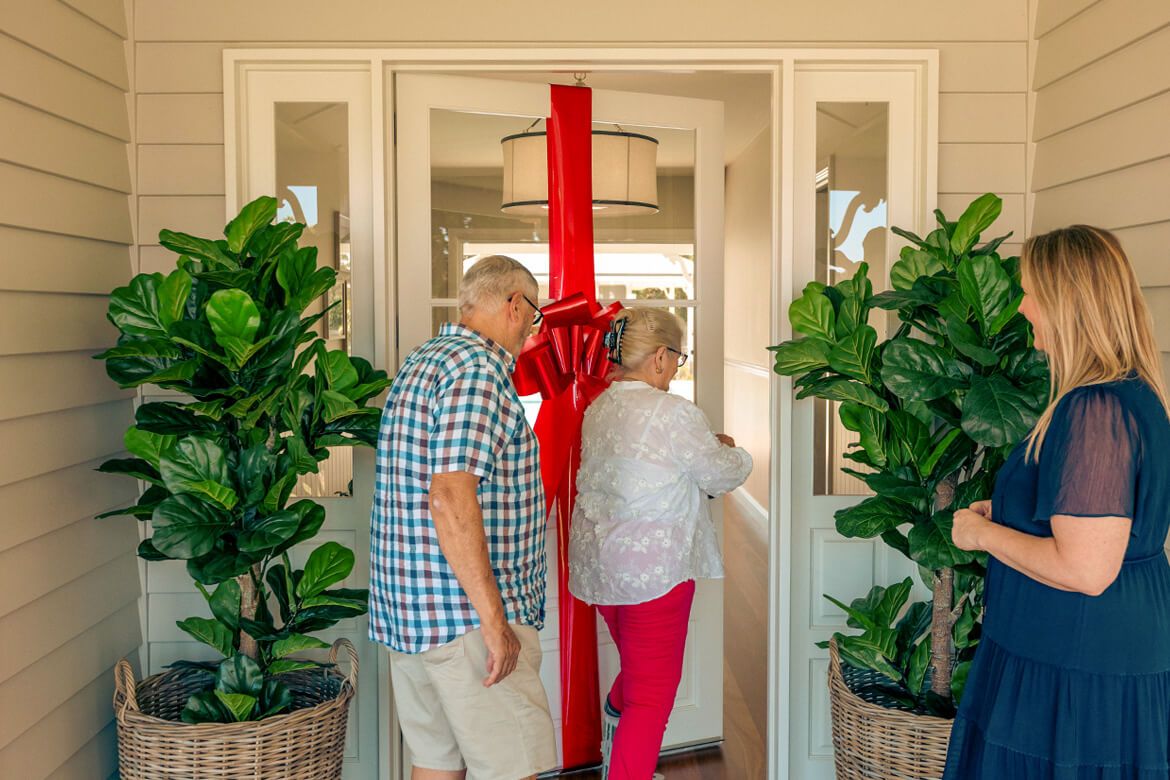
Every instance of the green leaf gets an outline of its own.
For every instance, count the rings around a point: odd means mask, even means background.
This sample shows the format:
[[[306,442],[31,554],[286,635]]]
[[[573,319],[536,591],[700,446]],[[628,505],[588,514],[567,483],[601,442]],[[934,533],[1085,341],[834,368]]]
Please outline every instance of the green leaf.
[[[260,508],[264,511],[271,513],[277,511],[285,499],[284,494],[286,490],[290,491],[298,476],[298,473],[294,471],[286,474],[274,482],[265,495]]]
[[[301,521],[296,533],[278,547],[272,554],[281,553],[295,545],[313,538],[323,525],[326,513],[322,507],[309,499],[302,499],[289,507],[289,510],[294,511],[300,517]]]
[[[952,673],[951,686],[951,692],[956,705],[960,704],[965,690],[971,667],[973,661],[961,661],[956,666]]]
[[[247,249],[260,263],[264,263],[274,257],[278,256],[286,249],[294,245],[301,235],[305,227],[303,224],[286,222],[267,224],[259,228],[248,243]]]
[[[842,298],[837,308],[835,332],[837,340],[844,340],[867,321],[869,310],[869,301],[872,297],[872,284],[868,278],[868,264],[863,262],[858,265],[851,278],[839,283],[835,288]]]
[[[832,400],[855,403],[875,409],[880,412],[885,412],[889,411],[889,405],[869,387],[847,379],[834,378],[832,379],[820,380],[805,387],[798,393],[797,398],[801,399],[811,396]]]
[[[150,539],[144,539],[139,544],[136,551],[137,556],[144,560],[149,561],[159,561],[170,560],[171,558],[157,550]]]
[[[870,457],[871,461],[878,466],[884,466],[887,461],[885,442],[886,421],[881,412],[871,407],[852,403],[843,403],[839,408],[839,418],[846,429],[858,433],[861,446]]]
[[[232,509],[238,501],[235,491],[230,488],[231,480],[225,453],[218,443],[208,438],[192,436],[182,440],[163,454],[160,464],[160,471],[166,487],[174,493],[194,493],[208,498],[226,509]]]
[[[916,697],[921,695],[931,658],[930,645],[930,639],[928,637],[917,644],[911,654],[906,683],[910,693]]]
[[[975,380],[963,401],[962,410],[962,429],[972,439],[985,447],[1001,447],[1021,441],[1030,431],[1040,411],[1034,405],[1036,401],[1035,395],[1020,390],[1004,377],[997,374]]]
[[[988,336],[992,335],[991,326],[1009,305],[1011,301],[1011,280],[996,258],[989,256],[977,256],[965,259],[959,264],[956,274],[962,299],[973,310]]]
[[[273,658],[280,659],[297,652],[314,649],[327,649],[331,646],[326,642],[315,637],[302,634],[294,634],[285,639],[279,640],[272,645],[271,653]]]
[[[95,359],[108,360],[115,358],[145,358],[157,361],[159,365],[164,365],[168,362],[182,357],[182,350],[168,340],[159,338],[131,338],[121,337],[118,345],[94,356]]]
[[[848,336],[833,347],[829,354],[829,365],[837,372],[869,384],[871,380],[870,367],[877,339],[877,331],[866,324],[858,327]]]
[[[248,358],[244,355],[252,345],[261,323],[260,312],[252,298],[243,290],[235,289],[225,289],[213,293],[207,304],[206,314],[216,341],[240,367]]]
[[[901,674],[892,666],[884,652],[886,648],[885,644],[868,635],[860,636],[838,637],[838,647],[843,659],[855,666],[864,669],[871,669],[896,682],[901,681]],[[894,631],[888,631],[887,634],[893,635]]]
[[[192,288],[192,278],[187,272],[181,269],[176,269],[159,284],[157,290],[159,309],[158,308],[160,322],[165,328],[169,328],[173,323],[183,318]]]
[[[230,251],[237,254],[241,252],[257,230],[271,222],[275,218],[278,207],[277,199],[269,196],[261,196],[244,206],[236,217],[226,226],[224,231]]]
[[[882,354],[883,364],[881,374],[884,385],[896,395],[908,401],[923,401],[938,398],[966,385],[970,372],[970,367],[951,358],[939,347],[914,338],[902,337],[888,342]]]
[[[313,473],[318,473],[318,461],[308,449],[303,439],[295,434],[284,439],[286,451],[290,459],[290,465],[296,474]]]
[[[300,526],[301,518],[297,513],[288,510],[285,510],[244,522],[244,529],[239,538],[239,550],[247,552],[263,552],[279,546],[294,535]]]
[[[218,242],[192,236],[187,234],[163,229],[159,235],[159,244],[181,255],[187,255],[209,263],[211,267],[221,267],[236,271],[239,267],[236,259],[225,252],[226,242]]]
[[[891,285],[895,291],[909,291],[914,287],[917,280],[923,277],[929,277],[946,269],[932,253],[911,247],[903,247],[900,254],[900,259],[891,267],[890,274]]]
[[[213,506],[190,494],[177,494],[160,503],[153,513],[152,520],[154,531],[152,542],[157,549],[171,558],[182,559],[196,558],[210,552],[221,535],[231,527],[231,518]]]
[[[176,622],[178,627],[197,641],[212,647],[226,657],[231,655],[234,651],[233,644],[234,640],[232,632],[225,625],[214,619],[194,617]]]
[[[835,341],[835,313],[831,302],[823,293],[823,285],[818,286],[811,282],[805,289],[801,297],[793,302],[789,309],[789,318],[794,330],[808,336],[818,337],[829,342]]]
[[[220,664],[216,680],[216,689],[228,693],[240,693],[257,697],[261,694],[263,687],[263,674],[256,661],[245,655],[238,653],[232,655]]]
[[[257,703],[257,698],[251,695],[235,693],[226,693],[218,689],[213,692],[221,703],[229,710],[234,720],[238,722],[248,720]]]
[[[358,373],[350,361],[349,355],[343,350],[326,351],[322,347],[318,351],[317,368],[324,373],[329,388],[340,392],[356,385],[358,381]]]
[[[953,630],[953,636],[956,648],[963,649],[971,646],[975,644],[971,636],[971,632],[975,625],[975,609],[967,604],[956,621]]]
[[[930,627],[932,618],[932,602],[916,602],[911,604],[897,624],[896,628],[899,635],[899,651],[909,648],[923,636]]]
[[[359,407],[351,400],[339,392],[332,390],[323,390],[320,396],[323,412],[323,418],[324,422],[330,422],[360,411]]]
[[[934,514],[929,521],[915,525],[908,534],[912,559],[928,569],[950,568],[974,560],[974,556],[971,552],[962,550],[954,546],[951,540],[951,533],[953,525],[952,512],[942,511]]]
[[[217,584],[245,573],[259,560],[250,553],[239,552],[221,545],[211,552],[187,561],[187,570],[189,575],[198,582],[206,584]]]
[[[214,593],[208,600],[212,613],[217,620],[234,632],[238,632],[241,608],[241,588],[237,580],[225,580],[218,585]]]
[[[127,286],[117,288],[112,291],[108,308],[108,318],[121,332],[129,335],[150,338],[167,338],[167,324],[160,313],[159,287],[164,281],[163,274],[136,274]]]
[[[304,568],[304,576],[298,584],[296,590],[298,597],[305,598],[317,595],[333,584],[345,579],[354,567],[354,552],[335,542],[328,542],[313,551],[310,555]]]
[[[981,345],[978,335],[966,322],[955,320],[948,320],[946,325],[948,337],[957,351],[985,367],[991,367],[998,364],[1000,357],[994,350],[988,349]]]
[[[992,225],[999,216],[1002,209],[1002,199],[991,193],[987,193],[973,201],[958,220],[950,240],[950,249],[957,257],[966,254],[973,246],[982,232]]]
[[[212,723],[223,723],[232,722],[233,717],[231,712],[218,698],[215,691],[202,691],[189,697],[181,714],[182,721],[189,724]]]
[[[266,679],[260,702],[260,719],[272,716],[292,707],[294,703],[294,697],[291,690],[278,679],[270,677]]]
[[[894,528],[910,519],[910,515],[904,507],[883,497],[878,496],[869,498],[854,506],[837,511],[834,516],[838,533],[848,538],[872,538],[879,535],[886,530]]]
[[[829,344],[816,338],[800,338],[769,348],[775,355],[774,371],[778,374],[786,376],[805,374],[813,370],[828,367]]]
[[[168,402],[148,402],[139,406],[135,415],[138,429],[164,435],[172,438],[185,436],[194,433],[217,433],[220,428],[208,419],[202,419],[192,411],[196,404],[184,405]]]
[[[287,659],[285,660],[277,660],[270,664],[268,668],[268,673],[272,675],[277,675],[289,672],[318,668],[318,664],[308,661]]]
[[[98,472],[129,476],[149,482],[155,485],[161,485],[162,481],[159,474],[150,464],[143,460],[135,458],[136,459],[113,459],[103,462],[98,468]]]
[[[132,425],[127,430],[124,436],[124,443],[127,450],[150,464],[155,468],[159,468],[160,453],[175,443],[177,436],[167,436],[143,430]]]
[[[924,478],[929,478],[943,456],[954,442],[963,432],[959,429],[951,429],[945,436],[936,443],[927,457],[919,463],[921,473]]]
[[[276,279],[286,294],[285,301],[287,306],[299,313],[313,300],[323,294],[334,285],[337,276],[332,268],[317,268],[317,251],[315,247],[303,247],[294,251],[285,253],[280,256],[277,264]]]
[[[866,630],[872,630],[878,627],[878,624],[870,613],[863,609],[856,608],[857,601],[854,602],[854,606],[847,605],[831,596],[825,594],[824,598],[832,603],[839,608],[848,616],[847,623],[850,627]]]

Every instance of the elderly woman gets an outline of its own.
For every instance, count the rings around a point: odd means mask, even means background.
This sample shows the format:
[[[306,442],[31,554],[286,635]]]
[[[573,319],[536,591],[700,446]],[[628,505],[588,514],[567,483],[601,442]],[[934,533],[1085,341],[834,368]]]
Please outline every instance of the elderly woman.
[[[607,341],[615,382],[588,408],[583,425],[582,461],[578,477],[578,496],[570,530],[570,590],[577,598],[597,606],[617,646],[622,668],[607,697],[604,752],[609,780],[651,780],[681,676],[688,621],[697,578],[722,578],[723,572],[717,538],[707,507],[707,498],[729,492],[743,483],[752,469],[752,457],[726,436],[715,434],[696,405],[666,390],[687,356],[682,351],[682,321],[663,308],[634,308],[623,311],[613,323]]]

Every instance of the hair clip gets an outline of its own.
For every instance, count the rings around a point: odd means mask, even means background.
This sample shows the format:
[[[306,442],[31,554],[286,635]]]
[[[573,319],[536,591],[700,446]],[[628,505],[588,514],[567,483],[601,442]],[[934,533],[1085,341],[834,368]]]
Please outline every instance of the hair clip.
[[[608,350],[607,359],[614,364],[621,365],[622,360],[621,351],[621,343],[624,332],[628,324],[628,318],[622,318],[611,321],[610,327],[603,340],[603,344]]]

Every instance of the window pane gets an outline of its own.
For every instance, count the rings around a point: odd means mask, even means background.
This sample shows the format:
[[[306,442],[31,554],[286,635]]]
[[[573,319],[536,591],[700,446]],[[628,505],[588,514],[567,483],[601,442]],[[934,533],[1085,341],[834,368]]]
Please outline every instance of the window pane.
[[[277,220],[299,222],[307,225],[299,245],[316,247],[319,267],[332,267],[337,272],[337,285],[308,306],[305,315],[313,315],[332,307],[318,325],[318,331],[329,349],[350,351],[352,298],[349,211],[348,107],[346,103],[290,102],[275,104],[276,191],[279,204]],[[352,494],[353,462],[352,447],[330,448],[329,458],[320,464],[320,473],[303,475],[293,493],[296,497],[331,497]]]
[[[816,280],[835,285],[852,277],[861,262],[867,262],[875,293],[885,289],[887,276],[887,215],[888,103],[873,102],[818,103],[817,111],[816,234]],[[843,466],[863,470],[862,466],[843,457],[858,436],[844,428],[838,416],[839,402],[815,401],[814,450],[817,454],[814,491],[819,495],[863,495],[869,492],[863,482],[840,471]],[[873,311],[870,323],[883,338],[887,330],[886,312]]]

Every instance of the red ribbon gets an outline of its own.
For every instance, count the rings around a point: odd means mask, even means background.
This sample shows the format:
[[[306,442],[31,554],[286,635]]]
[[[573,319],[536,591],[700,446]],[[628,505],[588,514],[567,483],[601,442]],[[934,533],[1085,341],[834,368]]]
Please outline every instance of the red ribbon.
[[[552,86],[552,109],[547,134],[550,217],[550,295],[557,301],[546,308],[541,332],[528,340],[518,359],[514,377],[520,395],[540,393],[543,400],[534,430],[540,443],[542,477],[550,514],[555,506],[558,535],[558,574],[563,768],[568,769],[599,764],[601,735],[596,622],[595,611],[569,593],[568,541],[581,449],[581,426],[586,407],[607,387],[608,362],[603,341],[610,322],[622,306],[617,302],[603,309],[596,302],[592,213],[591,92],[588,88]]]

